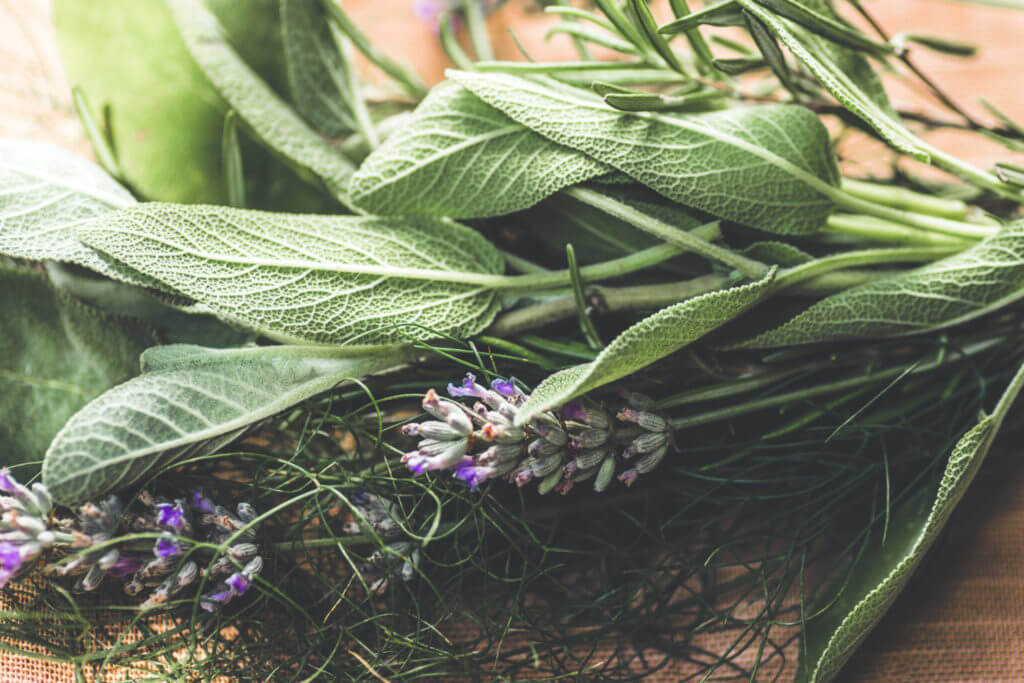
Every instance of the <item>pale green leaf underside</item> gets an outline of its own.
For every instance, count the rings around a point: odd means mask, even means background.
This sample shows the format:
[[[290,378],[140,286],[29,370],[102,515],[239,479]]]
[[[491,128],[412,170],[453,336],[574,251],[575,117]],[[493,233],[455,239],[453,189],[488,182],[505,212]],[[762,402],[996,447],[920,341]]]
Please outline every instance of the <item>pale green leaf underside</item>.
[[[256,347],[245,349],[216,350],[185,346],[159,350],[159,360],[148,364],[149,372],[105,392],[72,417],[54,439],[44,461],[43,480],[58,501],[69,506],[139,483],[150,471],[219,447],[250,425],[331,388],[346,379],[384,372],[409,361],[411,352],[400,347],[354,347],[347,349],[325,349],[314,347]]]
[[[281,341],[324,344],[399,342],[448,334],[467,337],[489,325],[499,306],[493,289],[484,284],[446,281],[442,278],[501,274],[504,261],[491,244],[474,231],[454,223],[432,219],[408,219],[268,213],[213,206],[191,206],[151,203],[108,215],[79,229],[79,237],[91,246],[172,287],[215,311]]]
[[[331,147],[328,141],[309,127],[233,50],[215,16],[196,0],[166,0],[189,52],[209,79],[258,139],[296,168],[321,180],[342,203],[347,204],[347,186],[354,167],[342,154]]]
[[[740,315],[758,302],[770,291],[775,272],[774,268],[768,276],[757,282],[713,292],[669,306],[631,326],[604,348],[594,361],[563,370],[548,377],[533,391],[516,418],[519,423],[524,423],[540,412],[561,406],[575,397],[629,375],[685,347]]]
[[[610,167],[582,153],[555,143],[512,120],[457,84],[446,82],[434,88],[418,108],[410,122],[367,158],[353,177],[350,192],[353,203],[371,213],[382,215],[448,216],[454,218],[481,218],[507,214],[529,208],[561,189],[612,172]]]
[[[801,661],[800,679],[814,683],[831,681],[897,598],[944,527],[978,471],[1001,425],[1003,417],[1020,392],[1023,367],[1000,400],[993,414],[984,418],[962,437],[951,454],[937,490],[923,494],[917,505],[909,503],[896,513],[890,523],[885,545],[863,560],[842,592],[825,613],[808,623],[806,656]]]
[[[78,240],[73,231],[75,225],[117,209],[136,205],[132,195],[97,166],[65,150],[47,143],[15,139],[0,139],[0,253],[11,257],[29,260],[51,260],[77,264],[112,278],[139,284],[152,283],[112,264]]]
[[[911,271],[846,290],[823,299],[782,325],[739,345],[740,348],[765,348],[870,337],[874,338],[922,333],[969,321],[1024,297],[1024,223],[1016,225],[956,255]]]
[[[911,132],[896,118],[888,105],[880,82],[868,63],[845,47],[839,46],[805,30],[793,22],[776,15],[755,0],[739,0],[743,7],[765,23],[776,37],[806,66],[840,103],[876,130],[881,136],[898,150],[925,162],[930,158],[929,152]],[[821,9],[820,5],[815,4],[816,9]]]
[[[289,88],[297,110],[317,130],[330,137],[339,137],[355,128],[355,118],[347,103],[348,85],[343,79],[346,65],[342,63],[343,57],[334,42],[329,24],[318,0],[282,0],[280,5],[281,15],[281,29]]]
[[[788,106],[746,107],[709,113],[677,116],[639,112],[628,113],[613,109],[582,91],[508,75],[449,71],[450,77],[513,119],[553,141],[582,152],[625,173],[663,195],[686,206],[770,232],[785,234],[804,234],[820,230],[832,208],[839,174],[827,132],[816,116],[804,108]]]
[[[151,340],[147,330],[137,323],[101,313],[66,295],[55,293],[45,278],[33,272],[0,267],[0,317],[3,321],[0,337],[0,436],[6,465],[40,460],[52,438],[74,413],[101,392],[137,374],[139,355]]]

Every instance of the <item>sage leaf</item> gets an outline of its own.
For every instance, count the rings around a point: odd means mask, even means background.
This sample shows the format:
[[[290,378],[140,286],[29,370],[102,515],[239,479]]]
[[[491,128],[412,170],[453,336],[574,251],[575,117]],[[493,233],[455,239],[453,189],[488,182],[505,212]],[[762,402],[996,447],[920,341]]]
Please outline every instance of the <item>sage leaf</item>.
[[[877,131],[880,136],[900,151],[926,163],[930,158],[929,150],[902,123],[891,107],[880,79],[865,59],[854,51],[809,31],[792,21],[778,16],[755,0],[737,0],[745,9],[760,20],[814,75],[839,102]],[[834,12],[823,0],[800,0],[803,4],[821,14],[835,18]]]
[[[152,284],[113,264],[79,241],[72,231],[75,225],[118,209],[135,205],[136,201],[129,192],[97,166],[67,151],[47,143],[9,138],[0,139],[0,253],[15,258],[30,260],[50,260],[77,264],[112,278],[143,284]]]
[[[166,0],[188,50],[201,69],[254,135],[307,179],[315,183],[319,179],[331,194],[343,204],[348,205],[346,191],[349,179],[354,169],[352,164],[304,121],[247,65],[231,47],[216,17],[197,0]]]
[[[806,234],[821,228],[832,209],[838,181],[838,171],[826,129],[815,115],[803,108],[788,106],[762,106],[686,115],[617,111],[585,92],[565,86],[544,84],[511,75],[450,71],[450,77],[505,114],[555,142],[571,147],[614,167],[677,203],[770,232],[785,234]]]
[[[336,44],[320,0],[280,0],[281,28],[290,94],[296,109],[316,130],[329,137],[338,137],[357,128],[355,116],[348,103],[353,96],[348,75],[352,66]]]
[[[457,84],[448,82],[435,87],[418,108],[409,124],[390,138],[365,160],[353,177],[350,192],[353,203],[363,210],[380,215],[448,216],[454,218],[481,218],[507,214],[529,208],[561,189],[612,172],[612,168],[577,151],[553,142],[511,119]]]
[[[917,334],[947,327],[971,320],[1005,306],[1024,297],[1024,223],[1019,222],[958,254],[914,270],[885,278],[843,291],[821,300],[783,324],[736,346],[740,348],[764,348],[863,338],[873,338]]]
[[[454,223],[433,219],[411,219],[272,213],[213,206],[191,206],[151,203],[108,215],[77,230],[81,239],[93,247],[170,286],[222,315],[283,342],[320,344],[387,343],[449,335],[466,336],[479,332],[491,322],[500,304],[488,280],[502,272],[504,261],[495,248],[475,231]]]
[[[667,307],[631,326],[608,344],[593,361],[565,369],[546,378],[532,393],[519,412],[516,423],[524,424],[539,413],[562,405],[575,397],[627,376],[687,346],[748,310],[770,292],[775,272],[774,268],[764,279],[755,282],[705,294]]]
[[[179,345],[157,350],[142,359],[147,372],[102,394],[75,414],[55,437],[45,456],[42,477],[56,500],[65,505],[75,505],[140,482],[148,473],[192,456],[213,452],[232,440],[251,425],[348,380],[381,373],[401,366],[412,358],[410,350],[397,347],[355,347],[339,349],[293,346],[218,350]]]
[[[801,657],[799,679],[813,683],[831,681],[897,598],[943,529],[980,468],[1009,410],[1024,384],[1024,368],[1022,366],[1000,399],[992,414],[984,417],[962,437],[952,452],[937,488],[929,488],[921,495],[897,509],[890,522],[884,544],[878,545],[858,563],[845,586],[823,613],[806,624],[806,646]]]
[[[52,438],[74,413],[104,390],[137,374],[139,355],[153,340],[146,327],[129,320],[104,314],[52,289],[45,278],[34,272],[0,266],[0,315],[4,320],[0,343],[0,441],[4,448],[4,462],[10,465],[40,460]]]

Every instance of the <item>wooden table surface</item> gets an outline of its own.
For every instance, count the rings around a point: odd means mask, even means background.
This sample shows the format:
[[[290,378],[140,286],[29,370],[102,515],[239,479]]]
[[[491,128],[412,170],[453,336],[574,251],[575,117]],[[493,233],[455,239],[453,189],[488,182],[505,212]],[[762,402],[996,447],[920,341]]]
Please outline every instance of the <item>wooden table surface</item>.
[[[843,673],[844,681],[1024,681],[1024,495],[1024,461],[1017,457],[1014,443],[1000,444],[1007,455],[987,465],[950,522],[950,527],[897,604]],[[1012,115],[1024,121],[1024,94],[1020,69],[1024,62],[1024,13],[936,0],[868,0],[865,4],[891,33],[910,29],[955,37],[983,46],[981,53],[971,60],[954,59],[917,50],[919,64],[968,109],[986,119],[975,98],[982,94]],[[45,139],[88,155],[88,147],[71,112],[67,88],[56,53],[47,0],[0,0],[0,135]],[[413,17],[410,0],[350,0],[345,4],[355,20],[384,48],[405,58],[432,82],[441,78],[447,63],[436,45],[432,29]],[[507,29],[511,25],[536,58],[568,56],[568,47],[556,41],[545,45],[542,40],[546,19],[523,11],[514,1],[493,19],[493,35],[500,58],[518,56]],[[932,139],[944,149],[985,168],[1002,159],[1024,163],[997,146],[956,135],[942,135]],[[892,86],[891,95],[899,105],[926,106],[919,92]],[[860,155],[869,167],[878,151],[867,146]]]

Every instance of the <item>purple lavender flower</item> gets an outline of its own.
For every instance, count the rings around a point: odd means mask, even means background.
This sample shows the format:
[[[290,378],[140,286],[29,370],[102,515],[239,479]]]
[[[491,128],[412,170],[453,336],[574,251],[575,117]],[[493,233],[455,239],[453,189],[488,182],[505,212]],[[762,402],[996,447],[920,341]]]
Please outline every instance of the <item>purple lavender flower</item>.
[[[154,554],[159,558],[167,558],[178,554],[181,550],[181,546],[170,538],[160,538],[157,542],[154,548]]]
[[[240,595],[246,591],[250,585],[248,580],[242,573],[234,573],[226,581],[229,587],[238,595]]]
[[[5,467],[0,470],[0,491],[10,495],[15,495],[19,493],[21,489],[21,485],[15,480],[8,468]]]
[[[12,543],[4,542],[0,544],[0,588],[4,587],[17,573],[22,566],[23,562],[19,546]]]
[[[502,380],[499,378],[494,379],[491,384],[491,388],[503,396],[508,397],[515,397],[520,393],[515,384],[515,378],[511,377],[507,380]]]
[[[179,531],[184,528],[185,522],[184,511],[180,505],[176,503],[159,503],[157,507],[158,514],[157,523],[162,526],[167,526]]]
[[[196,490],[192,495],[191,505],[193,509],[203,512],[210,513],[214,512],[214,503],[203,495],[202,491]]]
[[[476,377],[471,373],[467,373],[460,387],[452,383],[448,384],[447,390],[450,396],[455,397],[472,397],[480,399],[485,398],[488,389],[476,383]]]
[[[468,484],[471,490],[475,490],[481,483],[494,476],[496,471],[495,467],[477,465],[472,457],[465,457],[455,470],[454,476]]]

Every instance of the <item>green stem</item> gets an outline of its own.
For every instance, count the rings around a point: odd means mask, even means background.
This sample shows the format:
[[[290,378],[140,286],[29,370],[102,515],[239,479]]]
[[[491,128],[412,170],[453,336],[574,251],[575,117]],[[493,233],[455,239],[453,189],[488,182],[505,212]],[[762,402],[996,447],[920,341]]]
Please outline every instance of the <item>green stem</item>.
[[[924,141],[919,141],[927,150],[931,156],[933,165],[960,177],[981,188],[989,190],[998,196],[1017,202],[1024,202],[1024,193],[1018,188],[1005,184],[995,176],[980,170],[938,149]]]
[[[502,61],[482,61],[473,65],[473,69],[480,72],[494,72],[516,74],[541,74],[580,71],[595,71],[616,70],[629,71],[639,67],[648,67],[647,63],[640,61],[613,61],[562,62],[524,62]],[[678,78],[678,74],[665,70],[674,78]]]
[[[713,63],[713,54],[698,28],[695,27],[685,33],[693,51],[696,63],[702,74],[707,75],[720,75]],[[691,11],[686,0],[670,0],[670,5],[674,15],[678,19],[690,15]]]
[[[899,209],[956,220],[966,219],[969,209],[968,205],[960,200],[946,199],[912,191],[900,186],[880,184],[847,178],[842,178],[841,189],[851,195],[869,201]]]
[[[922,230],[875,217],[855,214],[842,214],[836,213],[828,217],[823,233],[846,235],[865,240],[895,244],[927,246],[953,246],[966,247],[971,245],[974,241],[950,235]]]
[[[781,270],[776,277],[773,287],[782,288],[837,270],[860,266],[890,263],[919,262],[930,262],[957,253],[962,249],[958,246],[948,247],[936,246],[932,247],[914,247],[858,250],[827,256],[805,264]]]
[[[718,273],[698,277],[688,281],[618,288],[593,287],[587,289],[588,296],[597,298],[600,302],[598,308],[602,313],[650,310],[673,304],[727,286],[729,278]],[[574,295],[568,295],[508,312],[500,315],[487,330],[488,334],[498,337],[511,336],[570,318],[578,312]]]
[[[591,61],[592,57],[585,41],[578,36],[572,36],[571,38],[577,53],[581,61]],[[569,10],[576,9],[571,7],[570,0],[556,0],[556,5],[555,9],[562,9]],[[574,22],[580,22],[579,16],[573,16],[572,12],[567,12],[565,17],[567,21]],[[550,6],[547,10],[551,10]]]
[[[762,279],[769,271],[771,267],[761,262],[745,257],[730,250],[713,244],[695,233],[696,231],[686,232],[621,202],[595,191],[582,187],[574,187],[563,191],[563,194],[620,219],[664,241],[736,269],[752,279]]]
[[[463,10],[469,35],[477,60],[482,61],[490,61],[494,60],[493,50],[487,30],[486,21],[480,0],[469,0],[464,3]]]
[[[759,411],[765,409],[829,394],[891,379],[902,374],[913,375],[930,371],[943,365],[958,361],[992,347],[1002,341],[997,339],[983,342],[957,352],[947,353],[935,360],[926,363],[918,362],[906,364],[859,376],[826,383],[711,411],[672,419],[670,423],[674,429],[685,429],[733,418]]]
[[[373,151],[380,143],[379,137],[368,110],[366,102],[361,93],[361,84],[357,73],[354,67],[350,49],[351,41],[345,37],[337,26],[332,24],[330,30],[336,48],[342,56],[343,72],[339,77],[345,80],[338,84],[340,92],[349,93],[348,103],[355,117],[357,126],[357,132],[361,134],[369,150]]]
[[[992,236],[998,232],[998,228],[951,220],[939,217],[906,211],[875,203],[850,194],[838,188],[828,186],[826,192],[835,202],[837,207],[851,213],[864,214],[929,231],[966,238],[977,239]]]
[[[653,266],[679,255],[685,250],[671,244],[661,244],[612,260],[579,268],[581,276],[586,282],[613,278]],[[563,270],[533,273],[515,276],[497,276],[491,282],[490,286],[496,289],[529,290],[547,289],[571,285],[571,272],[567,269]],[[717,223],[704,226],[703,234],[713,233],[717,234]]]
[[[371,62],[402,85],[407,92],[416,99],[421,99],[426,96],[428,89],[418,75],[397,62],[375,47],[369,39],[351,20],[341,7],[336,0],[320,0],[328,16],[351,41],[356,48]]]

